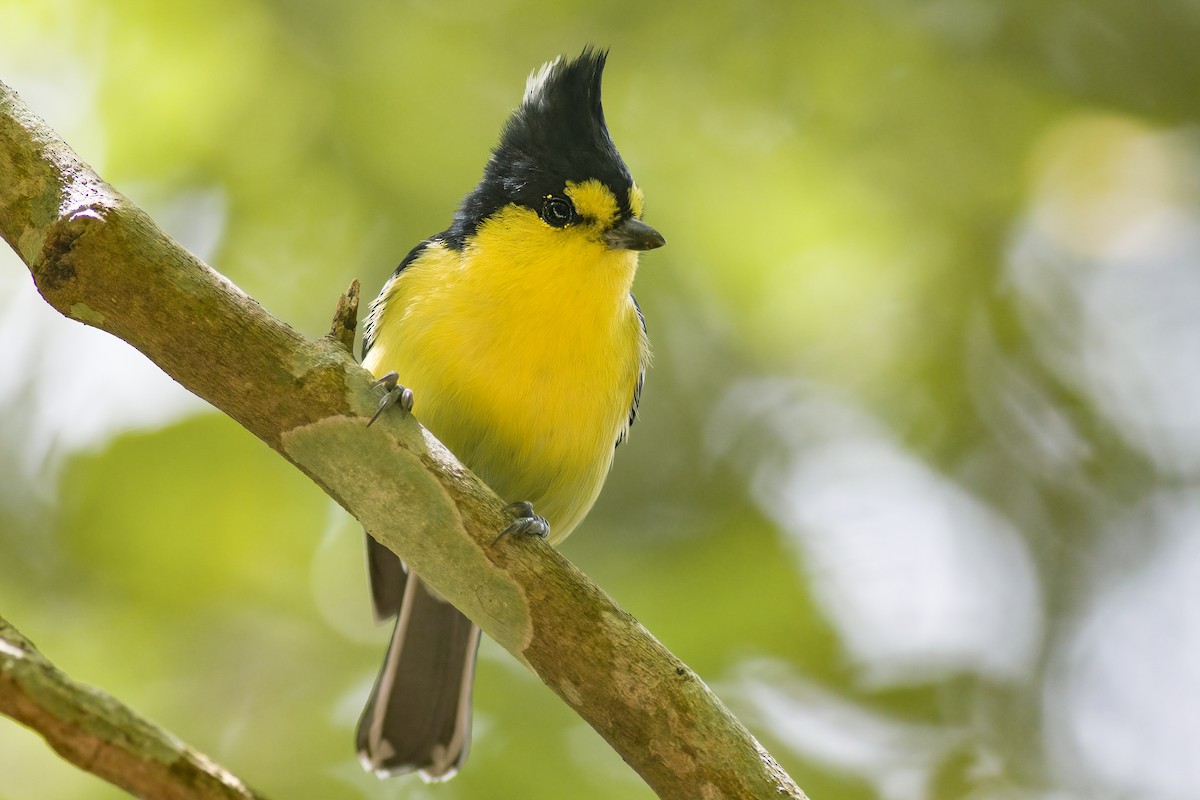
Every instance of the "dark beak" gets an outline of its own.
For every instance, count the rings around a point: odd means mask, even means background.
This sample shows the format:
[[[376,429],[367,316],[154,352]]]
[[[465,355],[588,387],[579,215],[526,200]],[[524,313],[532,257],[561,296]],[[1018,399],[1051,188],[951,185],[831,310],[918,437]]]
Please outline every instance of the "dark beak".
[[[665,244],[665,238],[653,228],[637,219],[627,218],[604,233],[602,238],[610,249],[641,251],[655,249]]]

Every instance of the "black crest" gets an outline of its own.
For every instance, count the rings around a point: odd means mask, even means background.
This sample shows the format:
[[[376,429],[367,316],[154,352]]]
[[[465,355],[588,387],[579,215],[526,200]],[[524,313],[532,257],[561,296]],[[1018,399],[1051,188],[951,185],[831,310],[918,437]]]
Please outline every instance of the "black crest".
[[[613,189],[623,216],[629,216],[628,190],[633,182],[607,131],[601,100],[601,82],[607,51],[586,47],[576,60],[555,59],[530,76],[522,104],[508,120],[477,187],[464,200],[451,227],[444,236],[448,244],[459,248],[487,217],[511,202],[538,210],[547,196],[561,194],[566,182],[596,179]]]

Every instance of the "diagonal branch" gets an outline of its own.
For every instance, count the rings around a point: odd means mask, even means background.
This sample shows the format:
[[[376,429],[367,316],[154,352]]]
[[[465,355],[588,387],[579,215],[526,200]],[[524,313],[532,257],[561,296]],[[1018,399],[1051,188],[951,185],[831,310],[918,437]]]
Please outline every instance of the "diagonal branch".
[[[139,797],[173,800],[257,800],[261,798],[230,773],[142,717],[107,694],[72,681],[55,668],[33,645],[4,619],[0,617],[0,712],[41,734],[48,744],[67,760]]]
[[[375,404],[370,375],[351,358],[343,331],[315,341],[307,340],[169,238],[143,212],[106,184],[18,100],[14,92],[0,84],[0,233],[27,264],[44,299],[67,317],[112,333],[136,347],[182,385],[226,413],[300,469],[508,651],[522,661],[600,733],[662,798],[803,798],[803,793],[698,677],[556,551],[540,540],[507,538],[492,547],[495,532],[507,524],[500,500],[412,419],[389,415],[369,429],[364,425]]]

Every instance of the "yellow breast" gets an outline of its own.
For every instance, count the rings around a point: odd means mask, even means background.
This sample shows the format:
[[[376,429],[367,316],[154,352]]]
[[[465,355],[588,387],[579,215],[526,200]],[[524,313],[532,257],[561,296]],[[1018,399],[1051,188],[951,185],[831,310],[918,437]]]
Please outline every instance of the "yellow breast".
[[[462,252],[433,243],[386,287],[373,325],[374,342],[363,364],[376,376],[394,369],[415,395],[415,415],[432,433],[507,501],[529,500],[551,525],[551,541],[559,541],[573,530],[593,504],[610,467],[615,443],[625,430],[639,372],[647,358],[647,344],[629,292],[638,260],[635,253],[609,250],[584,229],[565,237],[525,209],[510,206],[484,223]]]

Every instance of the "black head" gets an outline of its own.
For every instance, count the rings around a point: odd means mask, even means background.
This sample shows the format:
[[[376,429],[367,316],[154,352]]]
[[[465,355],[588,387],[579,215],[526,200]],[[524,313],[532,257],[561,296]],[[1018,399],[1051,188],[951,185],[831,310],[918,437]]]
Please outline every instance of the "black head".
[[[629,198],[633,181],[608,132],[601,103],[601,78],[608,52],[587,47],[576,60],[555,59],[530,76],[522,104],[508,120],[477,187],[464,200],[444,238],[451,247],[461,248],[466,238],[476,231],[481,222],[510,203],[525,206],[551,219],[558,209],[545,207],[549,198],[560,198],[568,181],[579,183],[594,178],[609,188],[617,199],[619,219],[634,217]]]

